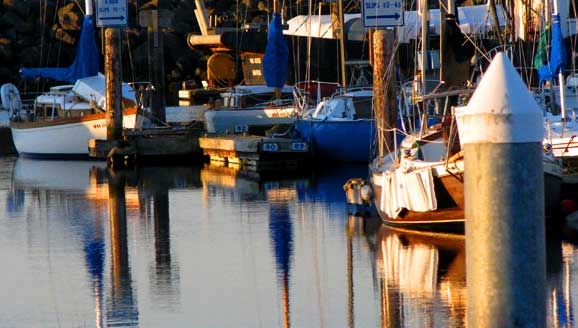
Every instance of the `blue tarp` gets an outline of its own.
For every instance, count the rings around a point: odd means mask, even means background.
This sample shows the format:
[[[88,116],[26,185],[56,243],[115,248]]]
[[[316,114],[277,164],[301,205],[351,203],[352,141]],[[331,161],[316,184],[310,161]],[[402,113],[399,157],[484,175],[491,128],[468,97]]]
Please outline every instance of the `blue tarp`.
[[[552,40],[550,52],[550,59],[549,64],[542,66],[538,71],[540,83],[551,80],[558,74],[560,70],[564,68],[565,63],[567,62],[566,53],[564,42],[561,30],[560,17],[559,15],[553,15],[552,36]]]
[[[266,49],[263,60],[263,72],[267,87],[273,87],[280,88],[284,85],[286,80],[289,55],[288,47],[284,38],[281,21],[281,17],[279,13],[273,13],[271,21],[268,30],[268,40]]]
[[[85,16],[79,42],[77,45],[77,52],[76,57],[72,65],[66,68],[21,68],[21,74],[23,78],[29,78],[44,77],[53,79],[64,82],[74,83],[80,78],[97,75],[99,71],[99,54],[96,45],[94,27],[92,16]]]

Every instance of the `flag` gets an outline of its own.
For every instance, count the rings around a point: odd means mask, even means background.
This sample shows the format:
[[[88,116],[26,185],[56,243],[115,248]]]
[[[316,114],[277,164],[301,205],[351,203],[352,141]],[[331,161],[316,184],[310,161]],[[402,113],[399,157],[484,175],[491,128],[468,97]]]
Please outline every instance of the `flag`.
[[[561,29],[560,19],[560,15],[553,15],[552,34],[552,41],[550,51],[550,60],[548,64],[540,67],[538,71],[540,83],[551,80],[563,69],[567,59],[565,47]]]

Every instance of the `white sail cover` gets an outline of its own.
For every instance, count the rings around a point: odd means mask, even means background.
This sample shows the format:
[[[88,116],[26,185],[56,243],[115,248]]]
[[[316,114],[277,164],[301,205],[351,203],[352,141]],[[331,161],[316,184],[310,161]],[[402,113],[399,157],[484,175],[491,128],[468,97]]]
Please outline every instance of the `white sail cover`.
[[[434,181],[431,166],[407,172],[404,167],[400,167],[394,170],[384,172],[382,178],[382,190],[380,202],[381,209],[391,218],[396,218],[403,208],[417,212],[423,212],[432,211],[437,209],[437,201],[435,196]]]
[[[92,100],[101,108],[106,109],[106,89],[105,76],[100,73],[98,75],[79,79],[76,82],[72,90],[81,98],[88,102]],[[123,98],[133,101],[136,104],[135,92],[128,84],[123,82],[122,85],[122,94]]]

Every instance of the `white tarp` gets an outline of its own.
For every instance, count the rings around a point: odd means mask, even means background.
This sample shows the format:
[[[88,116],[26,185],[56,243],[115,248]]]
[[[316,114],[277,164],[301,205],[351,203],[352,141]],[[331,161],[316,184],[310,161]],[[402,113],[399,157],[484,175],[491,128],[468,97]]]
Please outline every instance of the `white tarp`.
[[[400,167],[393,171],[384,172],[382,178],[382,192],[380,201],[382,210],[391,218],[396,218],[403,208],[417,212],[423,212],[432,211],[437,209],[437,201],[435,195],[435,191],[432,170],[431,166],[422,169],[406,172],[405,168]]]
[[[334,37],[330,15],[315,15],[310,17],[302,14],[287,21],[289,28],[283,32],[289,35],[309,36],[319,38],[326,38],[331,39]],[[458,7],[458,14],[461,31],[468,35],[485,35],[493,29],[494,24],[489,13],[488,5],[478,5],[476,6]],[[397,32],[399,42],[406,43],[410,40],[419,38],[421,31],[421,18],[418,12],[414,11],[406,11],[404,14],[404,26],[398,27]],[[430,34],[439,35],[440,29],[440,9],[431,9],[429,12],[430,17],[429,28]],[[502,6],[496,4],[496,9],[500,26],[504,27],[506,22],[504,12]],[[345,23],[353,19],[361,19],[361,14],[345,14],[344,19]],[[361,24],[356,25],[362,28]]]
[[[106,89],[105,76],[100,73],[97,75],[77,80],[72,90],[83,99],[89,103],[92,99],[100,108],[106,109]],[[136,103],[135,92],[128,84],[123,82],[122,85],[122,94],[123,98],[130,100]]]

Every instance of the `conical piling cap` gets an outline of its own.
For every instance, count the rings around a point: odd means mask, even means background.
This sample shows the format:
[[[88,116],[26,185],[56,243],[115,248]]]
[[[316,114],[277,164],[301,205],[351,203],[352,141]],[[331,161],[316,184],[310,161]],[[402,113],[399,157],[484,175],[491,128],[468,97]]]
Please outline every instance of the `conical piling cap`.
[[[467,106],[455,109],[460,137],[462,144],[473,143],[514,143],[541,142],[544,137],[542,112],[510,61],[503,53],[498,53],[493,60],[475,91]]]

